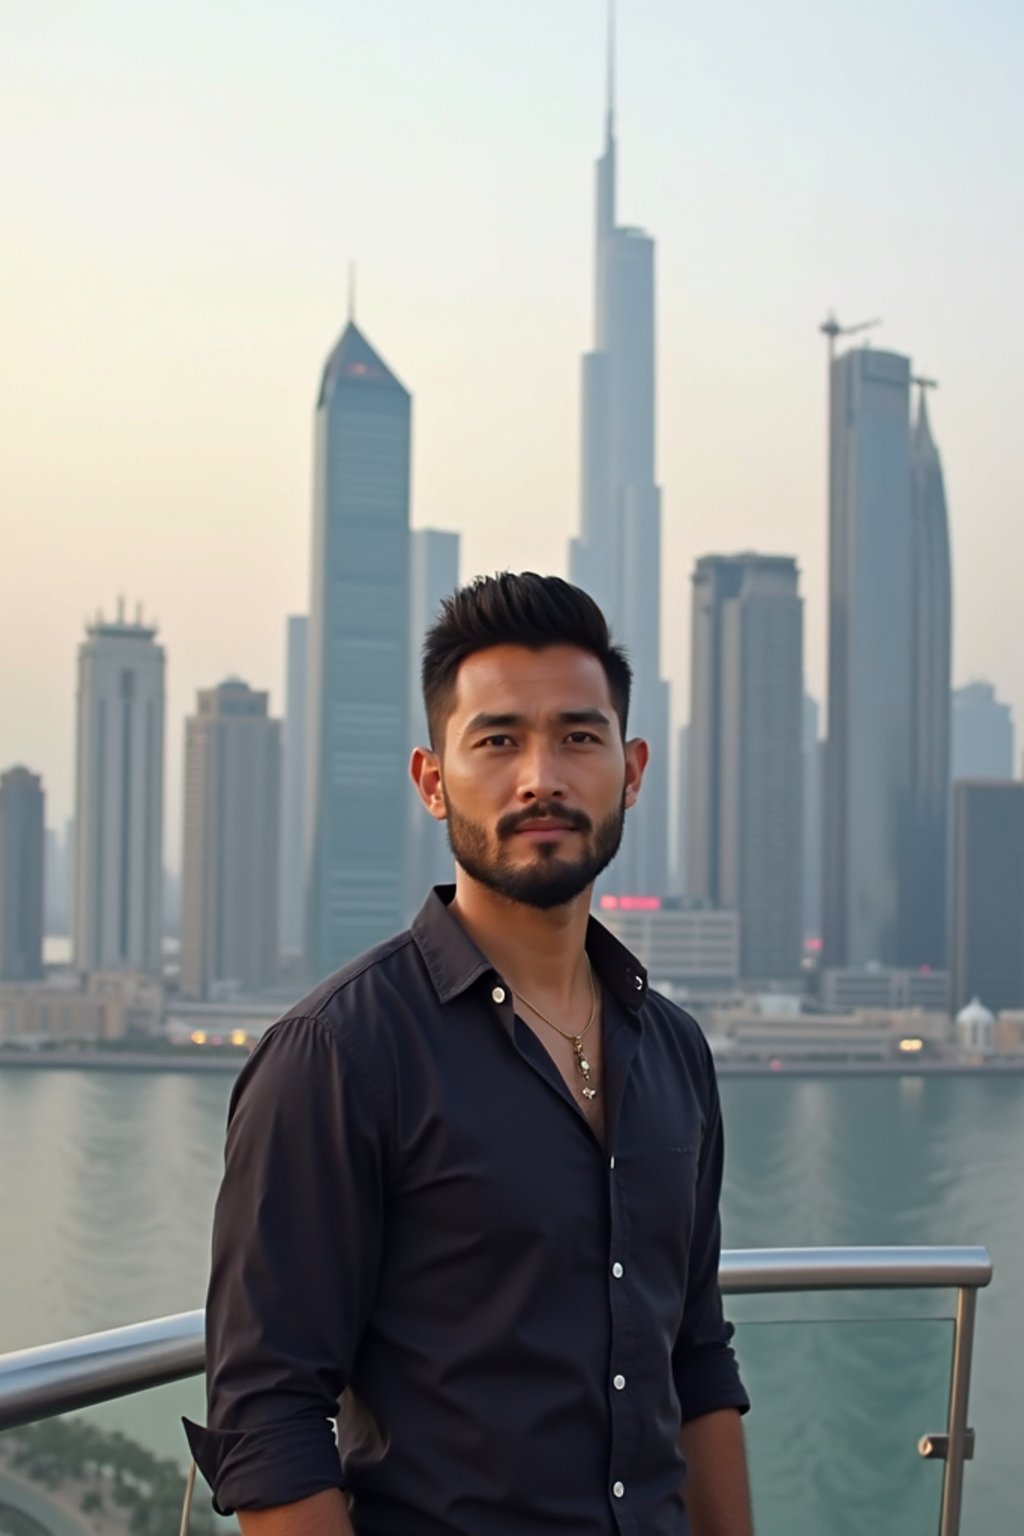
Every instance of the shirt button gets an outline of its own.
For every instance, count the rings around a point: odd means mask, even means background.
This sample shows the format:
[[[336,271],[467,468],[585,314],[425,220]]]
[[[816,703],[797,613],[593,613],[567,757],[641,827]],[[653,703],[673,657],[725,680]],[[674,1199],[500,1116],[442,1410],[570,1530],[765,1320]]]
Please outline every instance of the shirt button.
[[[493,1002],[497,1004],[502,1004],[506,999],[506,990],[500,986],[495,986],[491,994]]]
[[[612,1155],[609,1161],[609,1166],[610,1170],[614,1170],[616,1164],[614,1155],[613,1157]]]
[[[612,1275],[617,1279],[623,1278],[624,1270],[622,1264],[617,1261],[612,1266]]]
[[[625,1491],[624,1484],[620,1481],[615,1481],[612,1486],[612,1492],[615,1498],[620,1499],[624,1497]]]
[[[620,1391],[624,1389],[626,1384],[626,1378],[621,1374],[616,1374],[613,1378],[613,1385],[615,1389]]]

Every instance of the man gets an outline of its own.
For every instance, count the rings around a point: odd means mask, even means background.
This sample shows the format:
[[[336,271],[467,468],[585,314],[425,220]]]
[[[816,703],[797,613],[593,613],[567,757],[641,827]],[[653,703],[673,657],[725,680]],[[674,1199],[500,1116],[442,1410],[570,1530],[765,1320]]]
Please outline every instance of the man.
[[[411,929],[344,966],[267,1032],[240,1076],[232,1098],[207,1312],[209,1430],[188,1426],[193,1450],[223,1512],[236,1510],[245,1536],[750,1536],[751,1526],[740,1415],[746,1408],[717,1286],[722,1129],[710,1052],[692,1019],[648,989],[642,966],[588,915],[593,882],[614,856],[643,779],[647,744],[625,739],[631,670],[590,597],[559,579],[505,574],[454,593],[425,640],[422,682],[432,747],[413,752],[411,774],[428,813],[446,822],[456,865],[456,886],[431,892]]]

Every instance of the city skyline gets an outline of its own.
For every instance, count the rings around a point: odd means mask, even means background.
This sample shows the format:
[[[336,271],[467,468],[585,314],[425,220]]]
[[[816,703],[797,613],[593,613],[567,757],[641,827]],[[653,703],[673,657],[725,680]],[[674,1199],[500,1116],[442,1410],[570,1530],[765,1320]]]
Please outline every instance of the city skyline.
[[[424,45],[450,90],[452,123],[471,121],[502,167],[501,186],[485,190],[481,221],[426,250],[411,235],[459,165],[435,156],[418,192],[387,145],[404,143],[416,96],[407,103],[384,76],[384,7],[370,23],[362,65],[346,101],[309,107],[352,195],[345,219],[321,200],[274,230],[246,226],[246,259],[229,263],[232,281],[187,223],[148,203],[150,222],[130,223],[125,282],[102,288],[103,348],[92,347],[93,319],[73,299],[82,268],[102,274],[123,245],[124,209],[108,189],[85,220],[69,179],[51,161],[70,115],[87,111],[61,74],[64,49],[81,40],[26,21],[8,103],[32,80],[28,115],[54,112],[54,130],[24,150],[47,175],[15,178],[16,242],[3,255],[13,354],[22,358],[4,429],[12,435],[3,485],[9,504],[19,506],[18,557],[1,576],[0,644],[19,655],[17,635],[35,633],[30,664],[4,670],[0,760],[29,762],[46,779],[52,824],[61,826],[72,805],[68,676],[82,613],[119,588],[141,596],[159,616],[170,658],[167,846],[173,862],[180,840],[180,731],[194,690],[211,676],[240,672],[269,688],[280,714],[284,614],[304,608],[310,471],[307,380],[335,323],[349,254],[359,254],[361,309],[384,355],[397,352],[418,382],[413,523],[457,527],[464,537],[463,575],[504,565],[564,569],[564,542],[576,527],[578,449],[576,360],[589,332],[590,297],[580,279],[591,238],[590,189],[585,174],[599,111],[605,35],[597,8],[572,3],[545,19],[546,36],[575,45],[554,115],[542,87],[553,67],[523,36],[536,7],[485,26],[471,19],[464,46],[480,52],[481,79],[504,56],[538,109],[525,115],[516,92],[477,101],[412,21],[408,47]],[[980,205],[985,181],[962,167],[968,144],[993,146],[991,114],[1011,110],[1002,68],[1020,20],[997,10],[975,29],[952,19],[933,59],[913,58],[919,86],[913,117],[931,104],[934,116],[953,59],[978,112],[956,154],[939,117],[890,167],[886,134],[901,122],[907,15],[892,20],[892,56],[871,57],[877,110],[854,146],[842,117],[846,84],[831,72],[834,105],[809,86],[782,106],[718,23],[702,16],[684,25],[656,5],[641,25],[623,6],[619,28],[620,109],[630,204],[659,233],[659,391],[662,404],[658,480],[664,490],[663,626],[666,666],[675,686],[674,724],[684,716],[688,665],[685,604],[678,595],[695,558],[710,548],[790,550],[800,560],[807,605],[808,689],[823,701],[824,421],[821,358],[814,330],[830,302],[846,320],[880,312],[886,346],[907,344],[943,385],[932,410],[949,478],[957,566],[955,681],[987,676],[1022,719],[1024,684],[1013,662],[1012,560],[996,553],[1019,496],[1010,374],[1015,316],[999,302],[999,256],[1013,251],[1009,213]],[[172,170],[189,162],[163,141],[165,107],[180,78],[172,46],[162,95],[148,104],[132,92],[128,63],[153,68],[154,42],[142,24],[91,43],[100,75],[118,65],[116,120],[136,123]],[[256,144],[280,129],[277,154],[261,158],[260,187],[279,200],[296,150],[294,130],[268,116],[267,77],[257,62],[233,86]],[[838,36],[856,56],[866,40],[836,11],[818,43],[793,35],[784,54],[750,22],[784,77],[810,82]],[[76,407],[61,418],[79,457],[74,483],[47,468],[53,386]],[[697,61],[728,61],[730,80],[748,94],[722,117]],[[370,121],[388,150],[370,172],[343,147]],[[32,185],[70,218],[70,238],[40,245],[46,210],[32,201]],[[742,259],[741,222],[754,218],[773,240],[761,263]],[[1011,169],[1020,146],[1010,135],[984,161],[986,172],[1016,186]],[[295,58],[281,65],[286,97],[302,68],[312,68],[313,39],[300,29]],[[48,585],[54,622],[31,631],[30,592]],[[113,156],[109,121],[85,120],[82,140]],[[811,128],[829,171],[808,164],[798,134]],[[507,260],[488,266],[485,221]],[[240,211],[231,202],[214,224],[233,251],[227,221]],[[152,233],[166,247],[163,265],[146,261]],[[167,212],[181,194],[177,177],[166,182]],[[470,433],[480,456],[452,451]]]

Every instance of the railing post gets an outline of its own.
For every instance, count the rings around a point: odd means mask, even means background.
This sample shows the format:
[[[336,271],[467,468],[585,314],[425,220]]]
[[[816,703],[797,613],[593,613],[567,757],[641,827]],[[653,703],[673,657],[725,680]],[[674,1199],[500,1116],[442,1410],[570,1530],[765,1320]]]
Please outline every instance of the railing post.
[[[967,1433],[968,1402],[977,1294],[976,1288],[963,1286],[958,1289],[954,1330],[947,1427],[948,1438],[943,1480],[939,1536],[959,1536]]]

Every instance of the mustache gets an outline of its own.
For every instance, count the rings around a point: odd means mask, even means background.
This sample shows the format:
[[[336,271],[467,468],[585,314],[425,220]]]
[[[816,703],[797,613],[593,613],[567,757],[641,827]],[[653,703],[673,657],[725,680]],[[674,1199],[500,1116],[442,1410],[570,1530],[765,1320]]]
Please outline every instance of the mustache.
[[[500,818],[496,829],[499,837],[504,838],[512,836],[525,826],[538,821],[548,821],[558,823],[577,831],[588,832],[592,830],[592,820],[583,812],[561,804],[549,805],[539,802],[520,812],[510,813]]]

